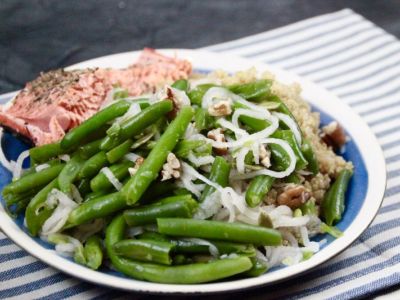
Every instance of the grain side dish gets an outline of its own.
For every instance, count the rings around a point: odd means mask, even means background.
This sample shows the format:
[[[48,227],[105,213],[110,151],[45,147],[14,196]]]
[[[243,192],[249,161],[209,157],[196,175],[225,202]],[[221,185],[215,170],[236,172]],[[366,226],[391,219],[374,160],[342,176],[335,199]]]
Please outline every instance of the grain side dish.
[[[132,278],[154,282],[177,284],[192,284],[216,281],[234,276],[238,278],[259,276],[276,266],[297,264],[312,257],[327,240],[313,241],[315,235],[327,233],[337,238],[342,234],[335,226],[341,219],[345,209],[345,193],[353,172],[353,165],[338,154],[345,145],[346,136],[339,123],[333,122],[321,128],[319,116],[301,97],[300,86],[282,84],[270,73],[259,74],[253,69],[230,75],[220,70],[206,75],[192,74],[190,65],[176,78],[164,78],[163,83],[150,88],[135,89],[135,82],[126,86],[114,84],[96,113],[63,132],[58,140],[42,143],[21,154],[17,162],[7,162],[2,154],[1,161],[14,173],[14,180],[3,189],[2,195],[11,214],[25,214],[24,225],[30,234],[55,245],[55,252],[72,257],[76,262],[95,270],[101,267],[114,269]],[[31,168],[22,169],[22,161],[30,157]]]

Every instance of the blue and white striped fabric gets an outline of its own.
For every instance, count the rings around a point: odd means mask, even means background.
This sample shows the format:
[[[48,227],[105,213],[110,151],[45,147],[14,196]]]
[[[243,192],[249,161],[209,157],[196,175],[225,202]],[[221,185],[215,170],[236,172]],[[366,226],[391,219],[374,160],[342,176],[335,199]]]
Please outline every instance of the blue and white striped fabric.
[[[366,232],[347,250],[332,260],[298,279],[294,279],[249,293],[264,298],[330,298],[347,299],[367,295],[378,290],[400,284],[400,199],[400,106],[400,42],[395,38],[351,10],[346,9],[338,12],[313,18],[274,30],[238,40],[204,48],[211,51],[233,54],[254,59],[279,66],[310,78],[335,93],[358,112],[371,127],[383,148],[387,164],[388,179],[386,196],[379,214]],[[85,283],[62,274],[38,261],[16,246],[0,233],[0,298],[13,297],[54,299],[67,297],[78,298],[107,298],[123,297],[127,294]],[[144,296],[130,293],[129,298],[140,298]],[[219,294],[218,298],[229,297]]]

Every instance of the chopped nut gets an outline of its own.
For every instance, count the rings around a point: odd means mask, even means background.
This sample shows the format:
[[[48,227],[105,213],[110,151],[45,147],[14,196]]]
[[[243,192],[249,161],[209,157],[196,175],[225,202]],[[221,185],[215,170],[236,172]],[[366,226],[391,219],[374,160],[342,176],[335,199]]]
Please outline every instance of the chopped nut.
[[[168,85],[164,87],[164,94],[162,94],[163,99],[169,99],[172,101],[173,105],[173,109],[166,115],[170,118],[175,118],[178,112],[182,107],[186,105],[190,105],[190,101],[186,94],[183,92],[179,90],[173,88]]]
[[[131,176],[132,176],[136,173],[139,168],[143,163],[144,162],[144,158],[142,157],[140,157],[136,159],[134,167],[128,168],[128,171]]]
[[[180,168],[181,166],[179,161],[173,153],[169,153],[167,157],[167,162],[163,165],[163,169],[161,172],[162,177],[161,181],[164,181],[173,178],[179,178],[180,176]]]
[[[271,166],[271,162],[270,159],[271,154],[269,150],[268,150],[262,145],[260,145],[259,149],[259,155],[261,160],[261,164],[267,168]]]
[[[217,129],[212,130],[207,133],[207,137],[215,141],[220,142],[226,142],[225,135],[224,137],[223,131],[221,128],[217,128]],[[227,147],[219,147],[221,148],[214,147],[214,149],[215,153],[219,155],[223,155],[227,154],[228,150]]]
[[[322,131],[321,138],[327,145],[332,147],[335,149],[340,149],[346,142],[346,136],[344,131],[342,127],[335,120],[322,128]]]
[[[279,205],[285,205],[291,208],[291,209],[295,209],[298,208],[308,200],[311,196],[309,192],[303,187],[305,186],[295,186],[291,185],[286,188],[284,192],[283,192],[278,196],[277,201]]]
[[[208,112],[211,116],[215,116],[219,117],[220,116],[226,116],[231,114],[232,112],[231,104],[229,100],[222,100],[215,103],[213,104],[208,107]]]

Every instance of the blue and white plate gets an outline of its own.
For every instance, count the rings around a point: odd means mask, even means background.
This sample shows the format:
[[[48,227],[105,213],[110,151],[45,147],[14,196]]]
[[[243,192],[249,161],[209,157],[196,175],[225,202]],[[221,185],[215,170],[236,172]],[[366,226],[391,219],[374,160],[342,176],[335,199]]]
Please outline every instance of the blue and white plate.
[[[195,70],[204,72],[219,69],[232,72],[255,67],[260,71],[268,70],[275,74],[278,80],[285,83],[296,82],[303,88],[302,97],[312,105],[313,109],[321,113],[321,122],[323,126],[333,120],[337,120],[345,129],[350,139],[343,154],[344,158],[353,162],[355,169],[346,198],[346,210],[343,218],[337,227],[344,232],[343,236],[336,240],[324,235],[318,236],[317,240],[324,238],[328,241],[318,253],[308,260],[292,266],[273,269],[261,276],[255,278],[239,279],[214,283],[193,285],[176,285],[145,282],[131,279],[110,270],[93,271],[57,254],[51,245],[30,236],[23,227],[23,216],[13,219],[5,212],[3,199],[0,203],[0,229],[11,239],[22,248],[42,261],[70,275],[98,284],[127,290],[156,293],[206,293],[238,290],[273,283],[300,274],[317,266],[328,260],[345,249],[358,238],[373,220],[381,204],[385,190],[386,180],[385,163],[381,149],[374,135],[362,119],[345,104],[334,95],[321,87],[305,79],[283,70],[253,61],[227,55],[221,55],[201,51],[177,49],[161,50],[165,55],[176,55],[181,58],[185,58],[191,61]],[[132,63],[138,56],[140,52],[129,52],[102,57],[87,61],[70,67],[70,69],[93,67],[105,67],[122,68]],[[16,159],[21,151],[25,150],[27,146],[12,136],[6,134],[2,145],[8,159]],[[6,169],[0,166],[0,190],[11,180],[11,176]]]

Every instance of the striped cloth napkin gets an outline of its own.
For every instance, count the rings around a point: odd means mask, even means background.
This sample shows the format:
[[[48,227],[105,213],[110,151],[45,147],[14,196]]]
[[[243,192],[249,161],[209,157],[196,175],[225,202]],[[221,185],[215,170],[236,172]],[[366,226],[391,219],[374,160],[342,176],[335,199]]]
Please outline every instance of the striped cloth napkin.
[[[377,291],[400,283],[400,219],[398,215],[400,211],[400,135],[397,133],[400,129],[400,44],[398,40],[351,10],[347,9],[341,11],[316,17],[274,30],[230,42],[204,48],[214,52],[234,54],[272,64],[293,71],[314,81],[335,93],[365,119],[378,138],[383,149],[387,164],[388,180],[385,199],[377,217],[366,232],[347,250],[333,259],[303,276],[275,285],[246,292],[246,297],[267,298],[303,298],[316,299],[329,298],[346,299],[365,296]],[[45,265],[14,245],[10,240],[0,233],[0,298],[13,297],[54,299],[70,297],[78,299],[87,298],[123,298],[127,296],[125,292],[99,287],[67,276]],[[144,296],[130,292],[129,298],[141,298]],[[219,295],[218,299],[232,297],[232,295]]]

